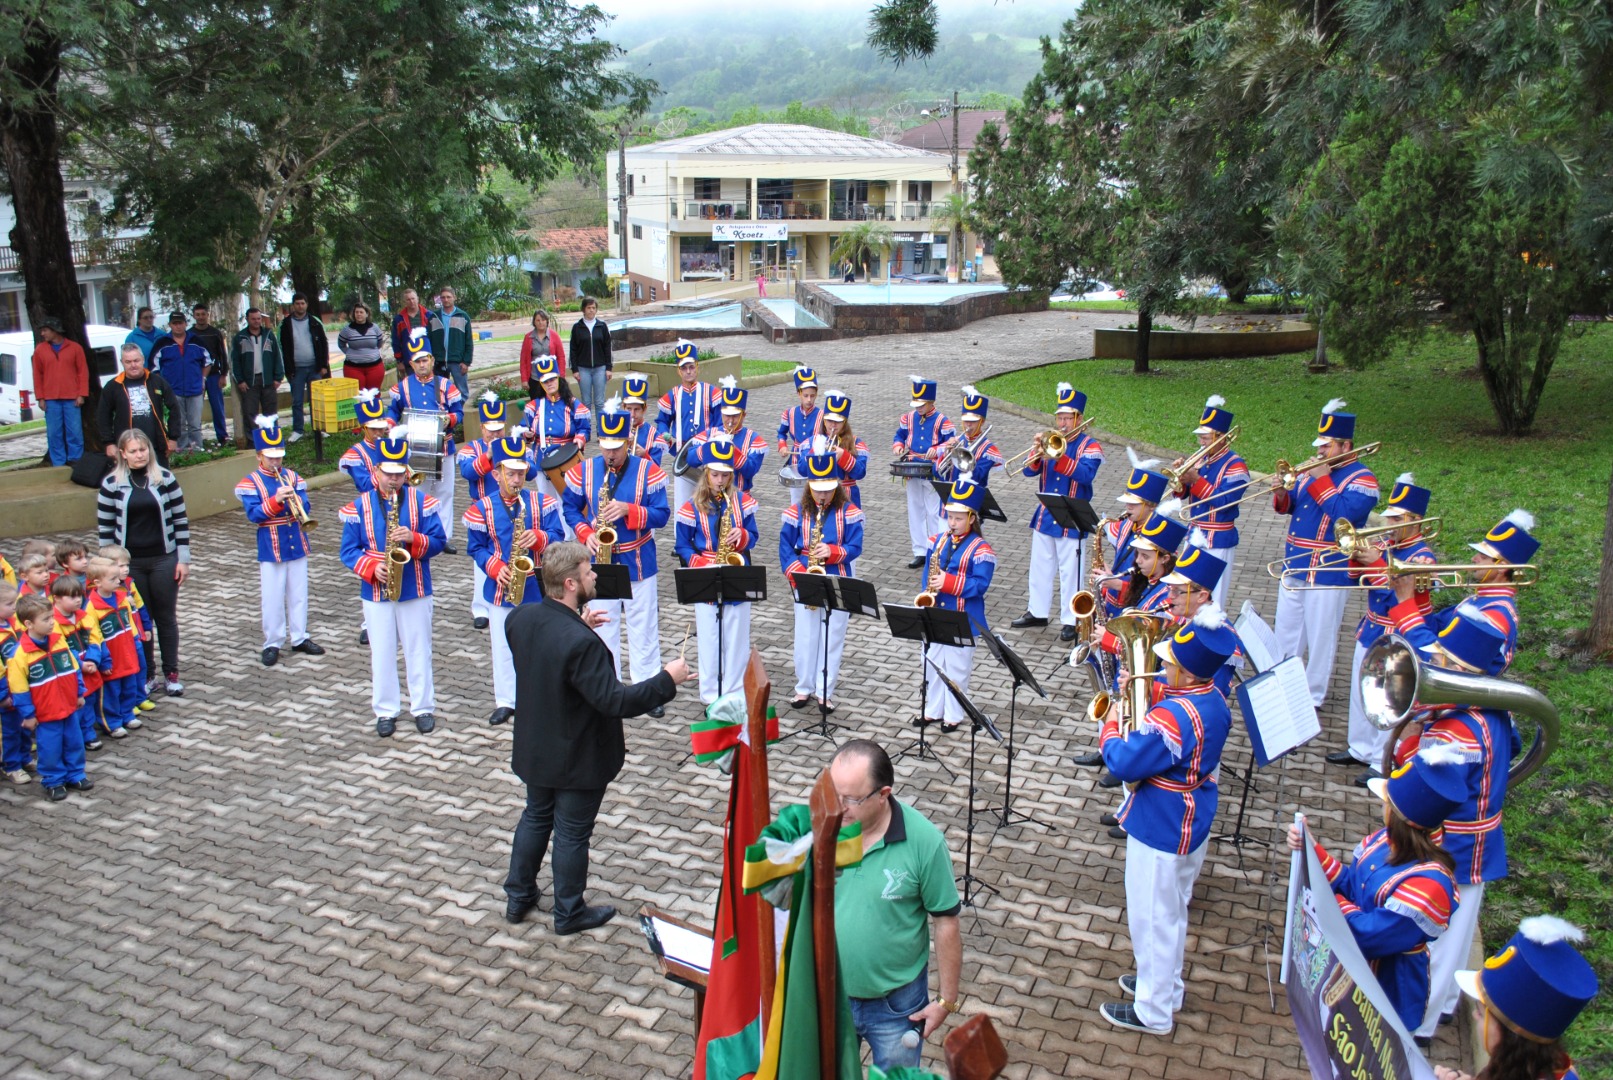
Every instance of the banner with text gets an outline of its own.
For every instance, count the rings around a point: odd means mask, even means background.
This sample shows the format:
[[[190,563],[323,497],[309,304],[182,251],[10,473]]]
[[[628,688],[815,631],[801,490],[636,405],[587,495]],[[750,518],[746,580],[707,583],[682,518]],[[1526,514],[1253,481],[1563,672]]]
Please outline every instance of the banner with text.
[[[788,225],[784,223],[770,224],[740,224],[719,222],[712,225],[712,237],[714,241],[724,242],[741,241],[755,242],[760,241],[782,241],[788,239]]]
[[[1393,1011],[1369,964],[1360,951],[1314,849],[1308,828],[1304,850],[1293,854],[1283,956],[1282,978],[1292,1017],[1314,1080],[1433,1080],[1433,1071]]]

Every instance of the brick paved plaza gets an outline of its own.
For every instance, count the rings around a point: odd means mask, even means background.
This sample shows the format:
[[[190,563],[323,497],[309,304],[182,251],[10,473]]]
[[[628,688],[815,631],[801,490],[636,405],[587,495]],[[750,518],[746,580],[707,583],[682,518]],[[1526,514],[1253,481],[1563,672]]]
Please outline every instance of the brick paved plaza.
[[[435,640],[440,726],[421,737],[406,720],[390,741],[374,736],[355,582],[336,556],[345,485],[317,492],[310,625],[329,654],[316,660],[288,652],[274,670],[261,667],[252,531],[238,512],[193,526],[194,575],[181,594],[184,699],[162,699],[141,732],[90,757],[95,792],[50,805],[35,786],[0,790],[7,840],[0,1002],[0,1077],[686,1077],[693,1051],[690,993],[661,979],[633,916],[579,937],[557,938],[550,927],[547,870],[540,912],[519,927],[504,923],[502,883],[523,790],[508,769],[511,732],[485,724],[492,705],[488,641],[469,624],[470,566],[464,555],[436,559]],[[1115,801],[1067,759],[1092,747],[1085,678],[1065,665],[1056,629],[1007,633],[1049,690],[1048,701],[1019,696],[1015,807],[1047,824],[975,831],[975,874],[1000,891],[964,914],[964,1011],[990,1014],[1010,1051],[1009,1077],[1298,1077],[1306,1074],[1276,978],[1288,853],[1213,844],[1194,898],[1183,1010],[1170,1037],[1116,1031],[1095,1014],[1131,964],[1123,901],[1123,851],[1095,821]],[[959,384],[1014,368],[1090,354],[1094,316],[1050,312],[998,318],[946,334],[776,347],[738,338],[748,353],[814,364],[825,387],[853,395],[853,427],[869,442],[868,545],[858,571],[899,604],[913,596],[903,495],[885,476],[889,439],[914,372],[940,379],[942,411],[956,415]],[[726,787],[714,771],[683,760],[699,699],[688,686],[661,721],[630,720],[628,764],[606,800],[594,841],[590,899],[633,913],[645,902],[708,925],[714,908]],[[1336,852],[1371,829],[1377,808],[1322,756],[1343,744],[1347,642],[1324,714],[1324,736],[1260,778],[1245,831],[1274,839],[1299,805]],[[917,647],[890,641],[883,623],[858,618],[850,627],[836,722],[894,748],[910,741],[917,692]],[[792,614],[773,556],[784,494],[771,459],[756,490],[774,596],[753,617],[786,731],[807,725],[809,713],[788,711]],[[956,781],[930,761],[898,761],[897,794],[944,827],[962,873],[968,738],[955,733],[936,742]],[[992,480],[1011,523],[986,527],[1000,563],[986,608],[1001,627],[1024,610],[1031,482],[1015,476]],[[1233,607],[1248,597],[1271,619],[1276,587],[1260,567],[1279,553],[1282,520],[1259,503],[1246,510]],[[802,799],[832,744],[804,735],[775,747],[772,757],[774,803]],[[982,648],[973,668],[976,700],[1005,726],[1010,702],[1003,672]],[[1228,747],[1217,833],[1231,824],[1249,743],[1239,726]],[[1096,503],[1109,510],[1126,474],[1124,444],[1107,437]],[[769,436],[793,394],[788,384],[752,392],[751,423]],[[670,658],[689,622],[662,572],[662,637]],[[994,439],[1009,455],[1028,445],[1034,423],[994,410]],[[996,802],[1003,784],[1004,750],[982,743],[981,801]],[[1293,452],[1309,446],[1313,407],[1293,416]],[[1455,1062],[1454,1029],[1444,1029],[1434,1060]],[[659,539],[664,564],[671,564],[671,529]],[[477,351],[489,362],[515,344]],[[1184,416],[1178,451],[1193,442]]]

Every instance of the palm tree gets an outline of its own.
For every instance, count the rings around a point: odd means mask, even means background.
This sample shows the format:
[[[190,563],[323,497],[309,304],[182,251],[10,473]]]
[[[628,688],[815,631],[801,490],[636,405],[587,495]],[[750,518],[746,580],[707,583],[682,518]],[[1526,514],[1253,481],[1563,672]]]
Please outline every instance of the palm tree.
[[[533,261],[535,269],[541,274],[548,274],[551,278],[551,294],[557,289],[563,276],[569,276],[573,269],[568,258],[563,252],[556,249],[543,249],[537,253]]]
[[[961,192],[952,192],[939,201],[932,203],[930,216],[935,225],[950,233],[949,252],[949,263],[957,267],[961,282],[963,264],[962,237],[964,230],[974,228],[972,209],[967,195]]]
[[[876,221],[862,221],[851,225],[840,234],[830,254],[831,262],[848,261],[863,269],[865,280],[869,277],[869,268],[875,256],[887,253],[893,244],[892,231],[887,223]]]

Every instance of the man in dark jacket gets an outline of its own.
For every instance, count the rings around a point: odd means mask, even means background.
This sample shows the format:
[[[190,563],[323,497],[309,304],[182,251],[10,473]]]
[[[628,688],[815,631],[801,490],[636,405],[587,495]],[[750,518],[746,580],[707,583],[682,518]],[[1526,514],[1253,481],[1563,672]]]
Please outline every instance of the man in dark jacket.
[[[235,334],[230,357],[231,375],[235,383],[240,411],[235,444],[242,449],[251,449],[255,418],[259,415],[278,415],[278,386],[285,377],[284,367],[278,341],[267,329],[264,313],[255,307],[249,309],[246,315],[247,327]]]
[[[394,314],[392,325],[392,347],[397,370],[397,379],[400,383],[412,373],[409,363],[408,342],[412,331],[416,329],[429,330],[430,313],[420,304],[417,291],[411,287],[403,291],[401,308]],[[446,371],[436,372],[445,375]]]
[[[195,303],[192,309],[194,324],[191,329],[191,336],[209,353],[210,361],[206,381],[208,402],[217,443],[221,445],[228,440],[226,409],[222,392],[229,367],[229,347],[222,330],[211,323],[211,312],[205,303]]]
[[[102,388],[97,409],[97,428],[107,456],[115,461],[118,453],[116,443],[119,436],[131,428],[138,428],[146,434],[154,449],[158,463],[165,468],[169,468],[169,453],[176,450],[180,429],[180,415],[171,388],[161,374],[147,369],[144,355],[137,343],[125,343],[120,354],[122,371]]]
[[[473,361],[474,347],[474,330],[469,313],[456,307],[457,295],[452,287],[444,286],[440,293],[442,308],[428,314],[429,339],[438,374],[451,378],[465,399],[469,401],[467,372]]]
[[[310,300],[302,292],[293,295],[290,313],[282,322],[279,330],[280,348],[289,381],[293,431],[288,441],[295,442],[301,438],[304,428],[303,405],[308,396],[310,383],[317,379],[330,378],[329,346],[324,326],[316,311],[310,312]]]
[[[616,915],[615,907],[584,904],[591,832],[608,783],[618,775],[625,758],[624,719],[671,701],[690,672],[680,656],[649,680],[627,686],[617,678],[610,652],[593,627],[604,618],[583,610],[595,594],[596,577],[587,548],[574,542],[560,542],[545,549],[542,571],[545,600],[519,606],[505,624],[517,674],[512,770],[527,784],[527,803],[513,838],[510,872],[505,884],[507,921],[519,924],[537,904],[536,876],[553,834],[554,922],[557,933],[567,935],[601,926]]]

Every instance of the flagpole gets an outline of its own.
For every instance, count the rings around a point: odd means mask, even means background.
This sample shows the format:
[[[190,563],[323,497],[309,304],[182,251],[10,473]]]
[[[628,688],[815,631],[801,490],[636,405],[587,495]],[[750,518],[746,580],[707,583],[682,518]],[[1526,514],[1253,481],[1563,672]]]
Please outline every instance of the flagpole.
[[[759,829],[772,821],[767,754],[767,715],[771,686],[758,650],[752,647],[743,680],[747,706],[748,764],[751,821]],[[757,906],[757,947],[761,997],[760,1032],[764,1046],[771,1017],[776,981],[777,952],[772,908],[755,895],[746,899]],[[746,845],[756,842],[756,836],[743,838]]]

